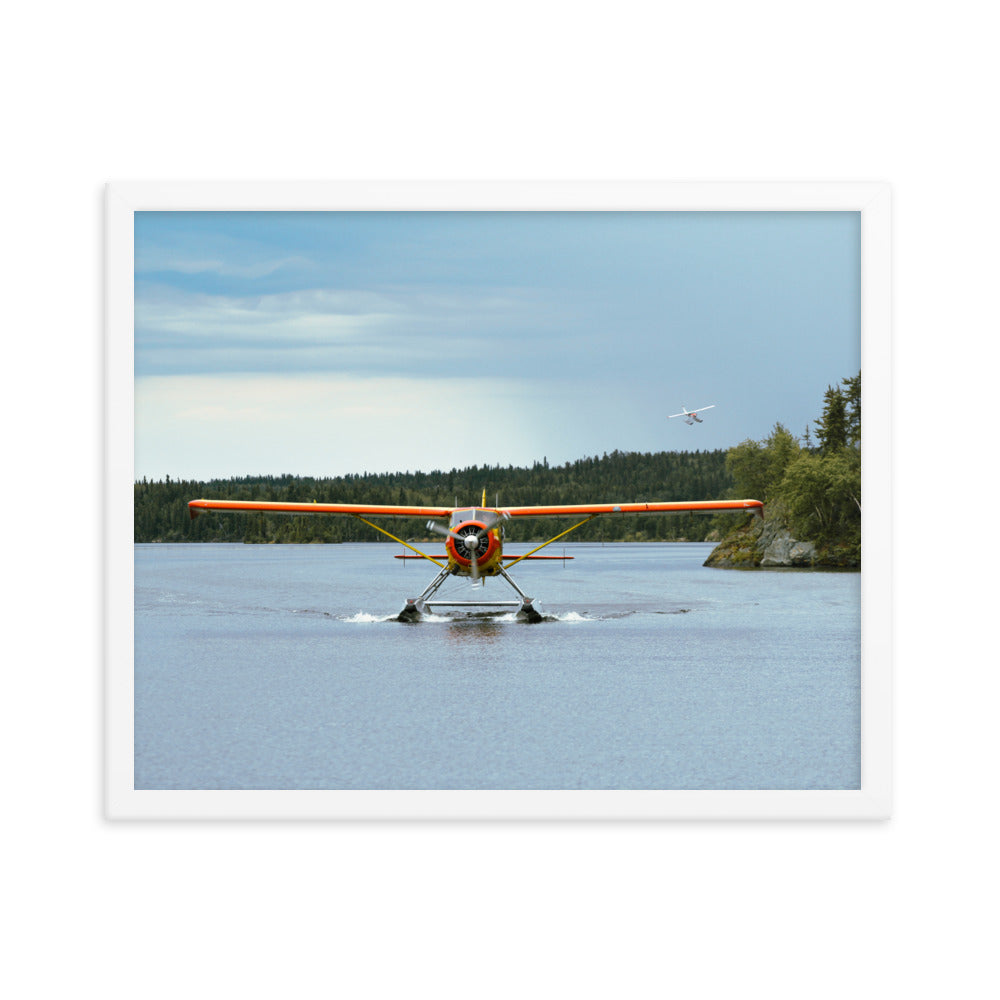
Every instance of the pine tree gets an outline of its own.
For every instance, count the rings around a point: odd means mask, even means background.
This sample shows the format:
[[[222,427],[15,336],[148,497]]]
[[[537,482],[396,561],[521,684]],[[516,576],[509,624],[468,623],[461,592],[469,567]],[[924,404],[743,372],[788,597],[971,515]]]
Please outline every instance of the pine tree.
[[[835,451],[847,446],[848,436],[847,404],[844,395],[838,387],[828,386],[824,399],[823,417],[816,424],[821,452],[826,453]]]
[[[860,444],[861,436],[861,373],[859,372],[856,377],[843,379],[842,383],[845,387],[844,395],[846,408],[847,431],[846,438],[848,445],[855,447]]]

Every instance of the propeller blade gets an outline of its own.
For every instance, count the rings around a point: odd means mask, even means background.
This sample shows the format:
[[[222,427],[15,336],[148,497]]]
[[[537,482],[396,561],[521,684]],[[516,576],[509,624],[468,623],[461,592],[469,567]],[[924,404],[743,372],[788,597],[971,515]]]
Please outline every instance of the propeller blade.
[[[461,541],[462,537],[453,531],[442,527],[432,521],[428,521],[426,525],[427,529],[446,537],[450,537],[457,541]]]
[[[479,529],[474,532],[468,532],[462,536],[463,543],[467,551],[469,552],[471,573],[474,585],[479,580],[478,553],[481,543],[481,541],[486,533],[483,529]]]
[[[504,522],[510,520],[510,514],[506,511],[498,513],[496,521],[492,524],[484,528],[479,529],[477,533],[480,538],[486,538],[491,531],[496,530],[500,530]]]

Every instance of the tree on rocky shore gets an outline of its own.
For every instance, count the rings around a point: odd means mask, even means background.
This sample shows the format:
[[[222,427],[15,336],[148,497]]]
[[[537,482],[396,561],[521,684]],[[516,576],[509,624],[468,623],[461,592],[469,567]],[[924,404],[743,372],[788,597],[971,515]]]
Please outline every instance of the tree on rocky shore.
[[[842,380],[841,385],[827,387],[821,419],[815,421],[817,446],[798,440],[779,423],[765,441],[745,441],[727,452],[726,464],[734,479],[734,497],[751,497],[765,501],[767,518],[778,522],[787,540],[807,543],[810,563],[859,567],[861,555],[861,424],[860,419],[861,373]],[[766,532],[744,528],[727,536],[709,559],[709,564],[759,565],[766,560],[761,545],[763,538],[773,545],[776,530],[773,523]]]

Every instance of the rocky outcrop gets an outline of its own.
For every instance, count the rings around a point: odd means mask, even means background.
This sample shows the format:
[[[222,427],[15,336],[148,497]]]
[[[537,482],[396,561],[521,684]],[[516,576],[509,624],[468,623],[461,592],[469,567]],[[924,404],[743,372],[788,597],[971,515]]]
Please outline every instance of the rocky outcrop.
[[[704,565],[719,568],[817,568],[821,567],[860,568],[860,557],[848,548],[822,547],[813,542],[794,538],[779,512],[769,513],[765,520],[755,517],[746,524],[727,535],[712,551]]]
[[[790,533],[785,532],[776,536],[764,549],[759,565],[764,567],[773,566],[813,566],[816,561],[816,548],[815,543],[808,541],[800,541],[791,537]]]

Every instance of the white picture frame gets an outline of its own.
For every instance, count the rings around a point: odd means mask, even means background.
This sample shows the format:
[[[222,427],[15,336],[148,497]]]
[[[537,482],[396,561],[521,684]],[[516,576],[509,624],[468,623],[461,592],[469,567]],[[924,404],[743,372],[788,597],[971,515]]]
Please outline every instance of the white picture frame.
[[[106,374],[104,527],[105,549],[105,810],[113,820],[300,820],[469,820],[722,820],[887,819],[892,811],[892,675],[890,505],[891,435],[891,235],[889,187],[879,183],[445,182],[114,182],[106,190]],[[443,791],[354,791],[136,790],[133,778],[133,605],[132,498],[134,478],[133,382],[134,214],[143,211],[242,211],[357,211],[835,211],[861,214],[861,340],[865,447],[861,458],[865,498],[863,521],[861,716],[861,788],[856,790]]]

